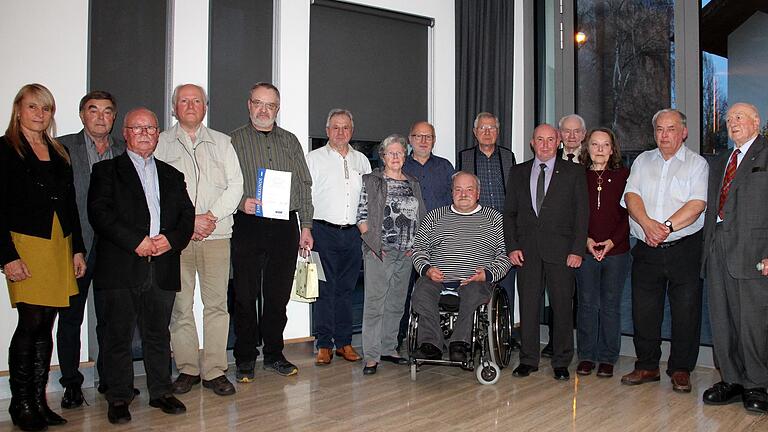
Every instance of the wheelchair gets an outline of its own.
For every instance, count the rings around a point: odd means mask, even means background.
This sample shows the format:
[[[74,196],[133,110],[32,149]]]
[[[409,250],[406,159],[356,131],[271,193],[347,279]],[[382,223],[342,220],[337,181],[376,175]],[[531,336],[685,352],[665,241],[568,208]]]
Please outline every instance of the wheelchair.
[[[461,367],[466,370],[473,370],[479,383],[485,385],[495,384],[500,379],[501,369],[509,365],[513,349],[511,344],[512,326],[511,310],[508,297],[504,289],[495,284],[491,290],[491,295],[488,303],[480,305],[474,313],[471,334],[470,351],[465,362],[457,362],[443,359],[439,360],[417,359],[412,355],[418,347],[417,339],[419,323],[419,315],[412,310],[410,314],[407,339],[408,356],[410,367],[410,378],[414,381],[421,365],[426,364]],[[442,291],[439,303],[440,326],[442,330],[445,346],[452,333],[455,322],[458,318],[459,298],[454,292]],[[442,350],[447,356],[447,349]]]

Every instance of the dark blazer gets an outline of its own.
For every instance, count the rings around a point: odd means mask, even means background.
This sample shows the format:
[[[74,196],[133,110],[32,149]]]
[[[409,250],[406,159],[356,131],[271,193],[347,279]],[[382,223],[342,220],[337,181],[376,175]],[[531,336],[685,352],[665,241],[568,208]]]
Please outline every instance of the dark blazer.
[[[481,153],[478,146],[475,146],[468,149],[462,150],[458,156],[457,171],[465,171],[477,175],[477,159]],[[510,168],[516,164],[515,154],[510,150],[497,144],[496,148],[497,148],[500,156],[499,160],[500,166],[500,172],[502,176],[502,184],[506,186],[507,182],[506,176]]]
[[[707,259],[712,258],[725,261],[728,273],[737,279],[765,279],[756,269],[756,263],[768,256],[768,188],[768,142],[762,135],[758,135],[743,158],[732,181],[727,199],[724,205],[724,214],[723,227],[726,241],[725,248],[729,253],[724,257],[714,257],[710,255],[718,214],[719,196],[726,167],[732,152],[725,152],[710,163],[707,209],[705,213],[704,234],[704,244],[701,275],[706,277]]]
[[[11,238],[10,231],[42,238],[50,239],[54,210],[57,215],[65,237],[72,234],[73,253],[84,253],[85,249],[83,244],[73,182],[73,175],[71,167],[49,144],[49,153],[53,171],[53,184],[47,184],[40,172],[42,162],[38,160],[28,142],[22,137],[24,158],[20,157],[4,135],[0,140],[0,217],[0,264],[3,265],[20,258]]]
[[[589,212],[588,208],[589,202],[586,186],[585,170],[583,166],[562,160],[556,159],[552,176],[539,216],[535,214],[531,200],[530,181],[534,158],[524,163],[512,167],[509,172],[504,213],[504,230],[507,252],[520,249],[527,258],[529,254],[538,252],[543,261],[550,263],[565,264],[568,253],[581,256],[585,255]]]
[[[114,158],[93,165],[88,199],[89,220],[99,240],[96,245],[96,264],[93,287],[97,290],[132,288],[146,281],[150,264],[148,258],[137,256],[135,249],[150,231],[150,216],[141,182],[134,166],[126,152]],[[164,162],[156,159],[160,197],[160,233],[166,236],[172,249],[161,256],[151,258],[158,286],[162,289],[180,291],[180,253],[189,243],[194,227],[194,208],[188,196],[183,174]]]
[[[62,136],[56,139],[69,150],[74,178],[74,184],[83,240],[86,252],[86,259],[92,248],[94,237],[93,230],[88,221],[87,202],[87,196],[90,183],[90,164],[86,147],[85,133],[83,129],[79,133]],[[112,153],[113,157],[120,155],[125,151],[125,144],[122,140],[114,139],[111,140]]]

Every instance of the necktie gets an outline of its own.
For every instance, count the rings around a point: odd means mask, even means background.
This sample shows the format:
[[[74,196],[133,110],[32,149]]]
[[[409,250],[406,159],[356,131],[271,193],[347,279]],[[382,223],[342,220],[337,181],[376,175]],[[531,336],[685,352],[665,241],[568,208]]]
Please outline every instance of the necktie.
[[[737,168],[737,160],[741,150],[737,149],[733,152],[726,168],[719,199],[718,214],[720,219],[724,219],[723,214],[723,208],[727,198],[732,181],[735,176]]]
[[[575,154],[570,153],[572,154],[567,154],[566,156],[569,162],[573,162],[574,157],[575,159]]]
[[[545,163],[540,163],[540,172],[538,176],[537,182],[536,197],[536,211],[537,215],[539,214],[542,206],[545,195],[545,171],[547,167]]]

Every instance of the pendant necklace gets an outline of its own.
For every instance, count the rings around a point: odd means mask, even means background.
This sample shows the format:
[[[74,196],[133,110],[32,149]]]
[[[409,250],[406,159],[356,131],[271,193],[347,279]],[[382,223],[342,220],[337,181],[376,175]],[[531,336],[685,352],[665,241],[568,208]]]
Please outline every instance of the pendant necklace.
[[[597,208],[599,211],[601,204],[601,193],[602,189],[603,179],[602,177],[605,172],[605,170],[600,170],[602,171],[594,171],[597,175],[597,187],[596,189],[598,193],[597,196]]]

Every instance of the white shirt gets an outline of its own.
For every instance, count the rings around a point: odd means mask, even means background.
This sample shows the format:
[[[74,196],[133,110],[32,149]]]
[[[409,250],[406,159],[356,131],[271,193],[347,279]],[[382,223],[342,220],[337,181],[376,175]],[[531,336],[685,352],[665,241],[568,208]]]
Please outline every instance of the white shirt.
[[[356,224],[357,211],[362,185],[362,176],[371,172],[370,163],[365,155],[350,146],[345,158],[328,144],[311,152],[305,157],[312,180],[312,198],[314,209],[314,218],[338,225],[352,225]]]
[[[689,201],[694,200],[707,201],[708,164],[704,158],[683,145],[670,159],[665,161],[658,149],[643,152],[633,163],[624,194],[632,192],[640,196],[644,204],[648,217],[663,223]],[[674,241],[695,233],[703,227],[704,219],[704,211],[693,224],[671,233],[665,241]],[[644,241],[645,235],[641,225],[630,217],[630,233],[638,239]],[[624,196],[622,196],[621,205],[626,208]]]

